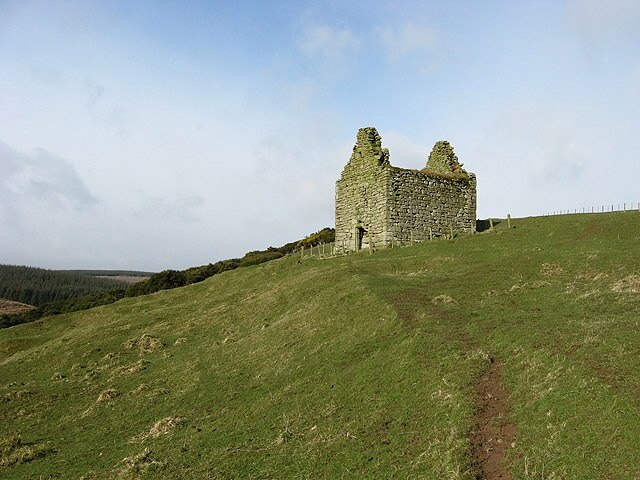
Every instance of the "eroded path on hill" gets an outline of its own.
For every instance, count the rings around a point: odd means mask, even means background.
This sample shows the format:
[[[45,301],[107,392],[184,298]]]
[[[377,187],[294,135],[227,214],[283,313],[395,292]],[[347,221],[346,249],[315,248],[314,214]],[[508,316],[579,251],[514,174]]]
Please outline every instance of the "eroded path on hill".
[[[507,421],[506,417],[509,412],[509,394],[503,382],[503,364],[492,358],[489,367],[475,385],[475,406],[476,410],[475,427],[470,433],[470,437],[477,480],[511,480],[512,476],[505,467],[505,461],[508,449],[514,441],[516,436],[515,425]]]
[[[475,415],[469,437],[471,447],[469,453],[476,480],[509,480],[513,478],[508,468],[506,459],[508,450],[516,439],[516,429],[514,424],[507,421],[510,409],[509,393],[505,386],[503,379],[504,364],[489,355],[488,365],[483,373],[474,383],[474,407]],[[450,340],[459,344],[464,351],[471,352],[480,350],[478,345],[464,329],[464,321],[448,309],[440,307],[422,290],[408,288],[385,296],[386,300],[394,307],[400,319],[407,328],[414,328],[420,321],[420,317],[426,314],[447,325]]]

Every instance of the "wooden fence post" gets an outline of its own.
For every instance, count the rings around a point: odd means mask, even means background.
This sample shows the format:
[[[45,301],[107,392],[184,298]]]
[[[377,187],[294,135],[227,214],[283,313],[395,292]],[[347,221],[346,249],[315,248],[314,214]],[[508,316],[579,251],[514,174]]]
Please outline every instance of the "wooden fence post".
[[[512,226],[511,225],[511,216],[509,213],[507,216],[508,226],[508,227],[510,230]]]
[[[432,241],[433,239],[433,233],[431,225],[429,228],[429,240]],[[639,208],[640,210],[640,207]]]
[[[492,230],[494,230],[494,226],[493,219],[491,217],[489,218],[490,230],[494,231]]]

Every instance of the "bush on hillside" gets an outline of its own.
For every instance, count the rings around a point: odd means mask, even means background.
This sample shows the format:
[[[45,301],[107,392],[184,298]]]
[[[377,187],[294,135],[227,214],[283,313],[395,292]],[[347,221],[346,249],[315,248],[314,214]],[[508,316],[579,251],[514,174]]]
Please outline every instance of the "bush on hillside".
[[[240,266],[247,266],[254,265],[262,263],[279,258],[283,257],[284,254],[274,249],[274,250],[248,252],[240,261]]]
[[[304,239],[298,242],[297,245],[299,247],[304,247],[315,246],[323,244],[327,244],[335,241],[335,229],[327,227],[308,236]]]
[[[180,287],[187,284],[185,272],[169,269],[153,275],[146,280],[132,285],[126,289],[126,296],[130,297],[152,293],[162,290]]]

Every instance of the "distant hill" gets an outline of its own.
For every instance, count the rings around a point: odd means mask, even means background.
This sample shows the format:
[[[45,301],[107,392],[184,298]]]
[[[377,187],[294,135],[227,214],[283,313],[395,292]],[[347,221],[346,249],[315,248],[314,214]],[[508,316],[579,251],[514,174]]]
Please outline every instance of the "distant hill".
[[[38,306],[52,302],[73,299],[92,293],[109,291],[118,288],[125,288],[128,283],[112,279],[98,278],[91,276],[65,271],[58,271],[26,266],[0,265],[0,298],[17,301],[23,303]]]
[[[83,275],[85,276],[104,277],[118,277],[122,276],[129,277],[149,277],[158,272],[131,271],[132,270],[82,270],[75,269],[77,270],[57,270],[61,272]]]
[[[329,259],[290,256],[218,274],[194,284],[0,330],[0,478],[10,480],[46,478],[93,479],[407,479],[640,479],[639,447],[640,429],[640,278],[639,251],[640,213],[619,213],[514,219],[484,233],[375,252],[366,251]],[[494,470],[485,470],[487,455]]]
[[[11,300],[0,298],[0,315],[11,315],[23,313],[27,312],[34,309],[36,307],[29,305]]]
[[[62,270],[65,272],[87,276],[112,280],[129,284],[134,284],[146,280],[157,272],[146,272],[122,270]]]

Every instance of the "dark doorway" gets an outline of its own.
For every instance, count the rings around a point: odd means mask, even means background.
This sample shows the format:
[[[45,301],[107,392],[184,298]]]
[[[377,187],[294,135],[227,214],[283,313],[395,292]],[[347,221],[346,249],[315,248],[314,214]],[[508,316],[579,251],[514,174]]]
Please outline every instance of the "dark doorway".
[[[362,249],[362,245],[364,237],[366,233],[366,230],[362,227],[357,227],[357,250],[358,250]]]

